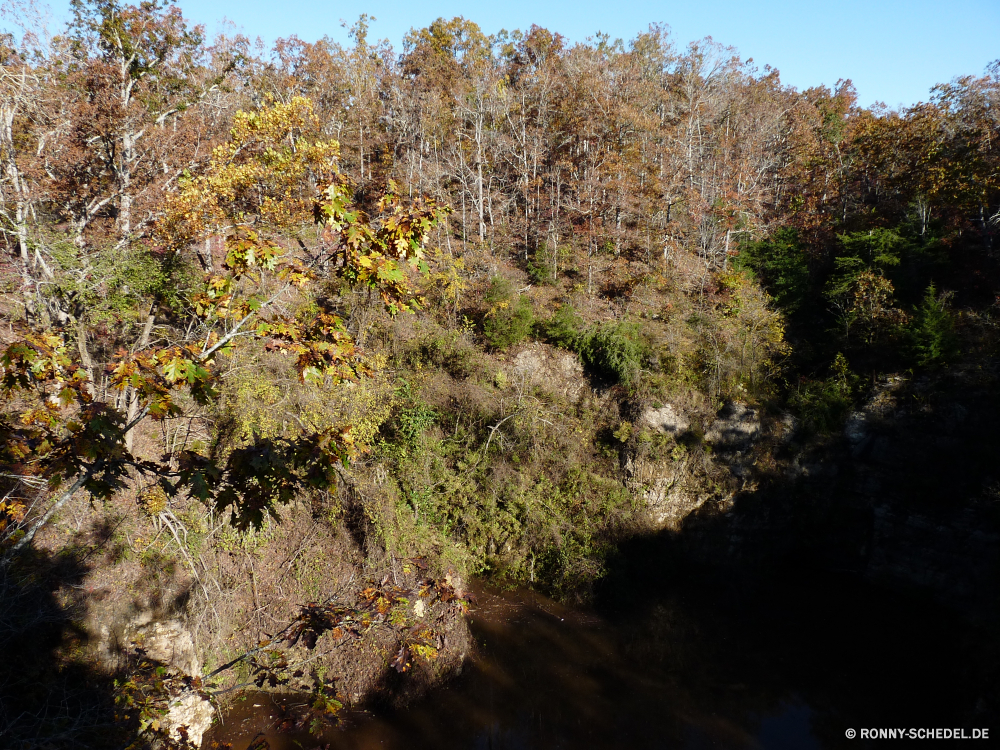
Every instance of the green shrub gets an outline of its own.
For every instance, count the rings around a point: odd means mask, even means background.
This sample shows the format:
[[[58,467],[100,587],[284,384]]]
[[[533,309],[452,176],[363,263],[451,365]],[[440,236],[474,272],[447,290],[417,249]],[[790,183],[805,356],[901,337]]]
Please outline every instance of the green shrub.
[[[454,378],[461,380],[479,373],[484,367],[483,356],[472,344],[465,340],[460,331],[439,331],[434,331],[419,339],[406,353],[406,363],[412,366],[421,363],[430,364],[445,371]]]
[[[585,329],[583,320],[571,305],[566,304],[561,306],[550,319],[539,324],[539,332],[549,343],[578,353],[585,366],[601,377],[629,386],[634,384],[640,370],[646,347],[642,339],[639,324],[632,322],[604,323]]]
[[[437,413],[423,402],[417,402],[399,411],[396,422],[396,430],[405,446],[412,449],[416,446],[422,433],[433,425],[437,418]]]
[[[626,386],[632,386],[638,377],[645,349],[640,334],[639,326],[635,323],[621,322],[598,325],[592,328],[580,339],[579,353],[585,365],[600,375],[616,381]]]
[[[545,241],[541,241],[536,248],[531,257],[527,262],[526,270],[531,281],[537,285],[554,285],[556,281],[556,269],[559,258],[565,256],[565,248],[557,249],[554,255]]]
[[[499,277],[492,280],[485,298],[488,309],[483,323],[484,336],[489,346],[496,350],[504,350],[520,342],[530,334],[534,324],[534,316],[531,304],[528,298],[516,293],[508,280]]]
[[[122,322],[144,322],[151,301],[155,299],[163,306],[176,311],[183,309],[184,290],[200,286],[200,272],[177,254],[170,254],[169,258],[158,257],[142,246],[112,247],[87,255],[69,241],[57,240],[49,245],[56,268],[56,279],[49,292],[78,302],[86,311],[88,321],[93,324],[116,324]]]
[[[539,324],[540,333],[549,343],[571,351],[579,351],[584,329],[584,322],[572,305],[565,304],[558,308],[552,317]]]
[[[383,427],[383,436],[390,440],[382,446],[386,448],[391,444],[403,449],[404,454],[415,450],[420,442],[421,435],[436,422],[438,415],[419,395],[414,393],[410,384],[404,380],[396,390],[394,396],[398,403],[395,414]]]
[[[810,380],[803,380],[790,399],[791,405],[807,428],[822,433],[834,432],[841,427],[853,404],[852,396],[857,378],[851,371],[847,360],[842,353],[838,353],[832,363],[830,376],[824,379]]]

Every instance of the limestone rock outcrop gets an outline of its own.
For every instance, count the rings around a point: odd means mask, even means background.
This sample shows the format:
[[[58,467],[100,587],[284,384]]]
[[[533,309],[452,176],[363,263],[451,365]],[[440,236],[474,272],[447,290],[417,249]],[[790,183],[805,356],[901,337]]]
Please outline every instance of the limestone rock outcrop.
[[[161,664],[173,673],[187,677],[200,677],[202,666],[190,632],[179,620],[154,621],[147,612],[128,625],[125,630],[125,641],[129,650],[140,652],[145,658]],[[191,746],[200,747],[205,733],[210,728],[215,712],[214,705],[202,694],[188,684],[169,700],[166,713],[160,721],[160,730],[177,743],[185,739]]]
[[[196,651],[191,634],[178,620],[169,620],[165,621],[153,621],[130,627],[127,632],[128,641],[136,646],[140,647],[148,658],[175,669],[185,675],[198,676],[201,671],[201,664]]]
[[[169,704],[167,712],[161,722],[163,728],[172,740],[179,741],[185,736],[188,742],[195,747],[201,747],[203,736],[211,726],[215,711],[214,707],[206,698],[194,691],[186,691],[173,699]]]
[[[706,441],[718,449],[723,450],[740,451],[748,449],[761,434],[761,423],[757,410],[739,402],[730,402],[719,413],[716,420],[712,423],[705,435]]]
[[[582,365],[576,355],[542,343],[533,343],[522,349],[512,360],[511,374],[516,380],[530,383],[571,399],[575,399],[587,385]]]
[[[660,432],[671,435],[677,435],[687,430],[690,426],[689,420],[677,409],[673,405],[667,404],[659,407],[646,409],[641,418],[642,422],[649,427]]]

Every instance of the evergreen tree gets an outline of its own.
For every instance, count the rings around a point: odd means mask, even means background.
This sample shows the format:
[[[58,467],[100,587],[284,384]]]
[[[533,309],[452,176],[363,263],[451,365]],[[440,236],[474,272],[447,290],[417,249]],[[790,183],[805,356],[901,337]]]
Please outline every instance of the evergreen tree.
[[[910,330],[910,353],[916,364],[923,367],[930,367],[942,364],[955,357],[958,350],[953,317],[947,305],[948,294],[939,294],[932,283],[927,289],[922,302],[916,310]]]

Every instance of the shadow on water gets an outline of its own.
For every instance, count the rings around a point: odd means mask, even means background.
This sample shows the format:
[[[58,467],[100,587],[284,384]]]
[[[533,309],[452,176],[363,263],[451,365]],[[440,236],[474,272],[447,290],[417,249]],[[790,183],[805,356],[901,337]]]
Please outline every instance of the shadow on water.
[[[729,567],[713,569],[672,560],[660,540],[644,539],[627,544],[612,575],[605,581],[599,605],[619,631],[632,657],[671,671],[695,704],[709,706],[753,735],[754,745],[765,748],[858,746],[845,740],[846,729],[864,727],[989,726],[989,711],[996,698],[997,639],[994,632],[972,625],[955,611],[869,585],[857,574],[826,571],[794,558],[748,572]]]
[[[691,566],[671,557],[669,538],[637,539],[625,546],[590,609],[566,607],[531,592],[482,591],[471,624],[480,651],[463,676],[406,710],[349,713],[343,727],[318,738],[267,733],[271,749],[325,747],[346,750],[381,748],[555,749],[559,748],[763,748],[773,750],[867,746],[865,741],[845,739],[848,727],[987,727],[980,699],[990,675],[977,669],[985,637],[953,614],[870,588],[856,577],[808,572],[740,575]],[[269,698],[257,695],[233,711],[219,736],[241,750],[268,724]]]

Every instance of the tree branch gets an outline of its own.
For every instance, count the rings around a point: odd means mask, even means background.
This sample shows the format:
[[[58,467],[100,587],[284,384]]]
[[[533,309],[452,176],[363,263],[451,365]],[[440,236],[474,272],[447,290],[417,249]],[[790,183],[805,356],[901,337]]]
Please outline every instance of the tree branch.
[[[45,514],[33,524],[27,533],[9,551],[0,561],[0,568],[5,568],[11,563],[17,553],[31,542],[39,529],[47,523],[51,518],[93,474],[95,467],[88,467],[77,479],[70,488],[64,491]]]
[[[201,355],[203,361],[208,359],[217,351],[239,335],[242,327],[252,317],[272,304],[290,288],[291,284],[285,284],[283,287],[257,309],[250,312],[239,321],[234,329]]]

